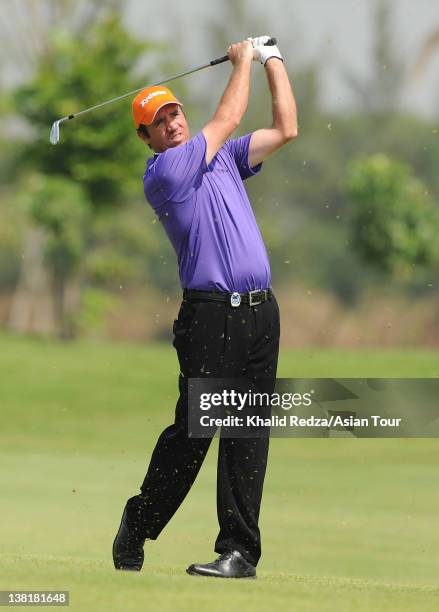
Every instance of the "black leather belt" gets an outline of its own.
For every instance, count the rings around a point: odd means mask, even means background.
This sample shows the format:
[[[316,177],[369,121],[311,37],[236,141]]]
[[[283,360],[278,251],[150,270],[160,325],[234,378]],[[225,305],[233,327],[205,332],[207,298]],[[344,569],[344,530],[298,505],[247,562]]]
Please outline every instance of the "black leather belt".
[[[256,290],[244,293],[240,293],[236,292],[232,293],[223,292],[207,291],[191,289],[183,289],[183,299],[191,301],[196,300],[216,301],[228,303],[233,307],[238,307],[242,304],[247,304],[250,306],[255,306],[271,299],[272,293],[271,289],[261,290]]]

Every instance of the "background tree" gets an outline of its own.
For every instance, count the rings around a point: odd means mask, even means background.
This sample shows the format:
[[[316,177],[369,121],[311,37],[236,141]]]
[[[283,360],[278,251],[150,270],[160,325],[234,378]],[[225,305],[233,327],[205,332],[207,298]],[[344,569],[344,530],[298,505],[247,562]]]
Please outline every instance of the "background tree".
[[[354,204],[352,211],[352,245],[368,264],[372,265],[401,281],[411,281],[421,268],[427,268],[437,263],[439,255],[438,243],[436,238],[439,230],[439,209],[433,202],[422,182],[413,175],[409,167],[382,154],[378,154],[370,157],[357,159],[349,166],[347,178],[347,191]]]
[[[29,127],[29,137],[16,154],[17,181],[22,181],[21,195],[36,199],[26,210],[32,211],[30,224],[25,236],[25,243],[32,246],[32,255],[24,259],[18,294],[24,299],[25,293],[31,309],[33,293],[36,300],[39,293],[37,278],[46,286],[48,281],[41,272],[41,266],[37,267],[32,281],[32,260],[41,259],[43,251],[51,275],[53,328],[65,335],[64,293],[69,278],[78,267],[65,264],[70,257],[79,261],[83,248],[91,249],[97,240],[92,231],[98,218],[126,205],[137,190],[144,163],[139,153],[128,105],[115,105],[89,116],[85,122],[78,119],[73,129],[65,126],[60,144],[55,148],[48,143],[48,130],[55,119],[93,104],[99,99],[106,99],[135,87],[134,72],[137,63],[143,52],[152,46],[135,40],[124,28],[119,15],[110,13],[96,23],[88,24],[82,34],[80,47],[72,34],[58,30],[52,34],[51,51],[42,57],[34,77],[27,83],[17,88],[10,98],[10,111],[19,115]],[[15,300],[11,315],[11,325],[20,331],[41,331],[37,319],[19,306],[21,300]],[[20,177],[36,171],[41,184],[34,190]],[[81,214],[75,217],[74,208],[76,198],[79,210],[87,208],[90,222],[85,226]],[[66,240],[66,249],[61,256],[61,239]],[[36,237],[37,226],[45,230]],[[46,332],[48,327],[46,322],[42,325]]]
[[[48,271],[49,293],[52,297],[53,319],[57,324],[56,332],[60,337],[69,338],[75,334],[74,301],[75,295],[71,291],[69,303],[66,303],[66,288],[68,281],[72,279],[78,268],[84,248],[85,230],[89,215],[90,203],[82,188],[71,180],[58,176],[51,176],[40,174],[33,174],[26,182],[26,188],[21,192],[26,216],[40,231],[36,233],[42,238],[43,250],[43,263]],[[16,308],[19,313],[27,302],[27,295],[22,296],[23,284],[16,297]],[[26,275],[24,279],[26,290],[30,280]],[[36,264],[31,255],[31,266]]]
[[[224,2],[220,10],[205,15],[199,23],[204,39],[201,58],[198,47],[184,42],[191,11],[177,9],[166,15],[166,31],[173,45],[146,43],[144,56],[135,39],[125,32],[126,3],[101,0],[11,0],[0,19],[1,40],[9,52],[0,56],[0,78],[5,85],[9,61],[14,61],[25,85],[17,88],[17,95],[0,96],[0,292],[0,312],[9,312],[10,294],[21,277],[16,295],[27,308],[19,309],[15,298],[11,318],[15,330],[52,332],[62,327],[46,314],[56,312],[51,280],[53,275],[48,246],[52,229],[31,217],[30,208],[16,205],[34,192],[28,177],[60,178],[81,187],[87,213],[85,227],[82,222],[81,256],[65,280],[65,306],[81,292],[83,309],[94,301],[107,309],[113,298],[128,304],[135,292],[158,310],[162,299],[178,299],[180,291],[175,255],[160,225],[143,196],[141,179],[150,150],[137,140],[132,125],[129,100],[63,125],[60,144],[54,148],[47,142],[51,122],[59,117],[223,53],[229,43],[255,33],[271,33],[278,36],[298,103],[299,138],[267,160],[262,172],[246,184],[269,252],[275,286],[288,292],[294,285],[299,292],[319,287],[349,305],[360,304],[364,290],[414,291],[413,283],[397,283],[376,271],[352,248],[350,209],[354,205],[345,183],[346,166],[354,157],[381,154],[406,162],[429,189],[433,200],[439,201],[439,153],[436,122],[402,110],[401,85],[407,70],[391,37],[394,30],[392,4],[370,3],[383,12],[376,14],[372,77],[350,82],[357,93],[357,104],[341,112],[327,108],[321,77],[329,62],[337,61],[325,41],[323,58],[311,63],[300,60],[304,34],[294,6],[285,2],[257,13],[249,1]],[[230,64],[224,64],[171,84],[184,103],[193,135],[212,116],[230,73]],[[271,123],[271,102],[263,68],[254,65],[249,108],[236,136]]]

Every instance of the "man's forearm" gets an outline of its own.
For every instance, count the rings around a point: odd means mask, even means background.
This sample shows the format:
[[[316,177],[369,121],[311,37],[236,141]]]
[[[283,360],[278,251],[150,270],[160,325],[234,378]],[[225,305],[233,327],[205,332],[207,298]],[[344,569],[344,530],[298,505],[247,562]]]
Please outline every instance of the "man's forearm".
[[[250,80],[252,61],[249,59],[240,62],[234,66],[230,79],[222,96],[215,114],[215,118],[230,120],[233,119],[237,126],[242,118],[247,108],[249,96]]]
[[[272,98],[272,109],[273,123],[272,127],[278,130],[287,138],[293,138],[297,136],[298,129],[297,120],[297,112],[295,100],[286,70],[282,61],[276,58],[271,58],[266,63],[265,68]]]

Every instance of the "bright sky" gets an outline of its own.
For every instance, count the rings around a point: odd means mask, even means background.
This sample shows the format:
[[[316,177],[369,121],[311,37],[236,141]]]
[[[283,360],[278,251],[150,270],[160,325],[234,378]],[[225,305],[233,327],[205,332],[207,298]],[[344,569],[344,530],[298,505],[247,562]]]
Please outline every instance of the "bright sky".
[[[371,71],[371,50],[373,42],[372,14],[377,0],[243,0],[243,25],[241,32],[225,10],[227,0],[174,0],[166,2],[155,2],[143,0],[127,0],[122,3],[126,24],[139,37],[164,41],[174,48],[182,70],[201,64],[226,52],[208,38],[211,30],[206,26],[214,21],[222,31],[224,37],[231,42],[253,35],[269,34],[277,37],[291,75],[298,66],[316,59],[320,68],[321,88],[321,102],[330,110],[341,112],[354,106],[355,98],[344,76],[346,70],[359,75],[363,80]],[[392,44],[407,70],[403,99],[405,108],[432,117],[439,118],[439,46],[434,52],[421,78],[417,80],[411,77],[410,72],[428,35],[439,30],[439,0],[387,0],[393,11]],[[228,73],[226,67],[215,68],[217,77],[212,79],[212,71],[204,71],[188,78],[189,85],[199,91],[207,88],[215,100],[222,94]],[[0,66],[0,84],[10,86],[28,76],[22,69],[18,71],[15,62],[4,59]],[[20,16],[20,6],[23,20],[30,19],[26,0],[0,0],[0,7],[12,2],[12,15]],[[158,68],[154,78],[159,79],[170,75],[161,73]],[[261,30],[253,33],[254,26]]]
[[[278,35],[280,48],[286,59],[293,66],[316,58],[320,60],[323,98],[328,108],[342,110],[351,106],[353,102],[352,94],[343,77],[343,70],[348,69],[366,77],[371,68],[372,24],[373,0],[272,0],[268,3],[261,0],[254,0],[246,3],[245,14],[249,16],[249,23],[256,18],[265,25],[265,31],[253,33]],[[157,38],[169,40],[172,31],[177,27],[178,37],[175,43],[178,54],[184,46],[190,67],[211,59],[207,54],[212,45],[206,44],[206,23],[215,18],[227,35],[228,26],[223,10],[223,3],[206,2],[202,0],[192,0],[157,3],[129,0],[127,11],[127,22],[138,35],[145,31]],[[428,34],[439,29],[439,2],[435,0],[388,0],[393,9],[394,19],[393,45],[405,66],[412,67]],[[407,78],[404,94],[406,108],[435,117],[439,117],[439,46],[419,81]],[[198,84],[206,82],[201,75],[197,79]],[[243,32],[243,37],[254,32]],[[218,49],[218,55],[222,54],[223,49]]]

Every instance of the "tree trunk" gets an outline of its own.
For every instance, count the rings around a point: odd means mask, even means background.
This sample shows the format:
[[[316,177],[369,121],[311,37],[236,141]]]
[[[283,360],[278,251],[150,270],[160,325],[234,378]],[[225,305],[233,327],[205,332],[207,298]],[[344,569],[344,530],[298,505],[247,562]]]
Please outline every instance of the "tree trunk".
[[[63,337],[67,339],[72,339],[76,337],[78,333],[78,315],[81,303],[81,278],[79,274],[77,274],[65,284],[63,323]]]
[[[52,335],[57,332],[52,304],[49,272],[43,263],[43,253],[45,237],[42,229],[29,226],[25,232],[24,249],[19,281],[14,296],[9,316],[8,325],[11,330],[24,334],[39,334]]]
[[[80,292],[79,277],[67,280],[64,274],[60,271],[54,270],[52,277],[52,289],[53,311],[56,328],[56,332],[59,337],[65,340],[73,339],[77,333],[77,317],[80,300]]]

